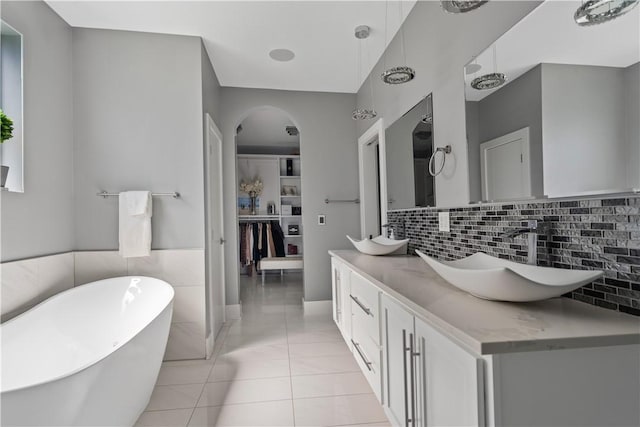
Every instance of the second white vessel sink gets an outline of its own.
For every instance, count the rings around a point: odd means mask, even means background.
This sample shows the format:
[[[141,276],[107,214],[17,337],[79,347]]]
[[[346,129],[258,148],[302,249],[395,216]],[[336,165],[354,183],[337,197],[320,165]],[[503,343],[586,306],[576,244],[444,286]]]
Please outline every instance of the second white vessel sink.
[[[347,235],[347,237],[356,248],[359,251],[365,254],[372,255],[386,255],[394,253],[399,254],[406,254],[406,249],[409,239],[397,240],[390,239],[381,235],[371,239],[356,240]]]
[[[559,296],[585,285],[602,276],[604,272],[597,270],[570,270],[522,264],[490,256],[480,252],[474,254],[466,258],[454,261],[440,261],[428,256],[416,249],[417,254],[442,277],[453,285],[477,297],[492,300],[517,302],[536,301]]]

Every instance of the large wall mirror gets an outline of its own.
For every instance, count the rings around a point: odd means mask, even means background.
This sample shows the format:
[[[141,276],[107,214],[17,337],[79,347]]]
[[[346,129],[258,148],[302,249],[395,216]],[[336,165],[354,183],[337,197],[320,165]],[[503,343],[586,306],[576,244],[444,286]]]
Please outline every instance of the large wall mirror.
[[[402,209],[435,206],[435,197],[434,178],[429,172],[429,164],[434,148],[432,95],[428,95],[421,101],[385,130],[386,146],[385,150],[387,178],[388,209]]]
[[[545,198],[634,191],[640,188],[640,6],[616,19],[598,25],[580,26],[574,21],[574,13],[583,2],[550,0],[543,3],[468,64],[465,69],[466,118],[471,202]],[[472,87],[482,83],[480,77],[494,73],[504,73],[506,82],[495,88],[482,90]]]
[[[23,192],[23,38],[21,34],[4,21],[0,21],[0,106],[5,116],[13,122],[13,129],[10,137],[0,144],[0,165],[2,165],[2,191]],[[6,119],[2,119],[5,123],[4,131],[8,129]],[[4,134],[3,139],[10,135]]]

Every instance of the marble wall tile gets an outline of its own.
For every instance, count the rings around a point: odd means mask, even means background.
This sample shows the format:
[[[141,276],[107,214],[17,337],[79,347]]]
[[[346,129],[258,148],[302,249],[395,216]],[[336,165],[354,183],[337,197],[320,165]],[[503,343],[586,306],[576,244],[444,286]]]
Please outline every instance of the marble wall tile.
[[[121,257],[117,251],[83,251],[74,253],[75,261],[75,286],[80,285],[99,280],[115,277],[127,276],[127,260]]]
[[[25,311],[52,296],[58,293],[73,287],[74,280],[73,253],[67,253],[2,263],[0,267],[1,284],[0,293],[1,306],[0,310],[1,318],[3,322]]]

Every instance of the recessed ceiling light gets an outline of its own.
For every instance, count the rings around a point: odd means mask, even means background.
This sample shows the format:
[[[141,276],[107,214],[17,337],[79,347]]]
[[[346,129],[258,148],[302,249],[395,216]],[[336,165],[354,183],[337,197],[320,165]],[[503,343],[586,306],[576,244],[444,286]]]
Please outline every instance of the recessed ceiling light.
[[[294,52],[288,49],[275,49],[271,51],[270,50],[269,55],[272,59],[276,61],[283,62],[291,61],[295,56]]]

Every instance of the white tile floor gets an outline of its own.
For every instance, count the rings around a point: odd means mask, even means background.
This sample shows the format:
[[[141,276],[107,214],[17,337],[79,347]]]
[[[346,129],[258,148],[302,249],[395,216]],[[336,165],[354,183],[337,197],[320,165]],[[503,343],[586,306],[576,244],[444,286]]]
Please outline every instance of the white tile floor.
[[[380,426],[389,426],[384,413],[329,315],[323,316],[304,316],[302,308],[302,284],[300,275],[287,274],[282,281],[278,276],[269,277],[264,289],[256,278],[242,277],[241,292],[243,319],[226,324],[219,337],[213,360],[164,362],[150,402],[136,426]]]

